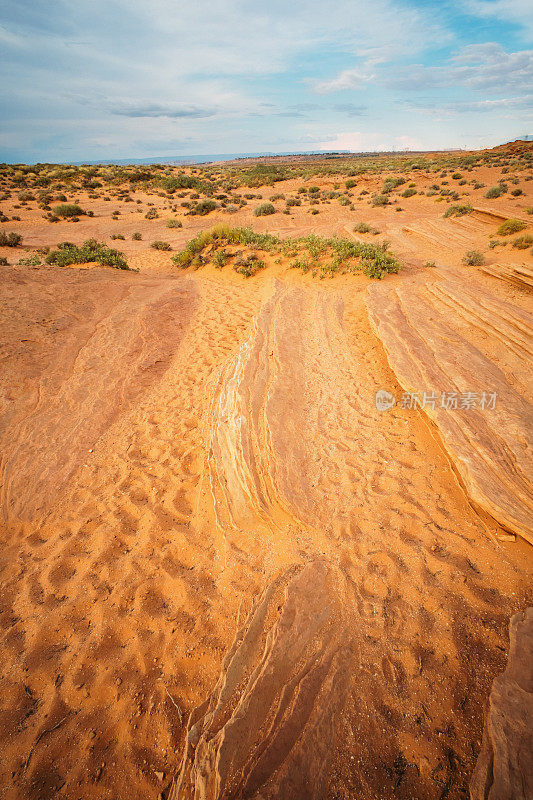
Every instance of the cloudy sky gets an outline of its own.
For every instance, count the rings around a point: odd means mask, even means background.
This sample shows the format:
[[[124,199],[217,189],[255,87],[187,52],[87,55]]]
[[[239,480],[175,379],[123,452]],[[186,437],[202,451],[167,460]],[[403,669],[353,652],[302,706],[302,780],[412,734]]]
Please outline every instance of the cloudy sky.
[[[531,133],[533,85],[533,2],[526,0],[290,0],[61,0],[0,0],[0,161],[67,161],[198,154],[275,151],[417,149],[491,146]]]

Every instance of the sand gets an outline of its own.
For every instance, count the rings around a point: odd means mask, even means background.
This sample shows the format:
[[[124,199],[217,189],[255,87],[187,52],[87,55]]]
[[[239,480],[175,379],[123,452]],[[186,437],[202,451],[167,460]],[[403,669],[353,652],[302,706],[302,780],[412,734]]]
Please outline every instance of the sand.
[[[0,737],[2,742],[0,796],[7,798],[155,798],[182,773],[182,797],[207,797],[464,798],[481,741],[484,708],[493,678],[504,669],[510,616],[526,606],[532,550],[525,540],[505,541],[507,529],[473,505],[435,423],[418,408],[375,409],[375,392],[403,393],[390,356],[368,314],[369,278],[348,275],[321,282],[274,264],[251,280],[211,267],[181,273],[146,243],[159,237],[177,247],[224,215],[186,219],[183,230],[164,229],[164,220],[146,221],[136,212],[115,222],[108,215],[50,226],[29,210],[17,228],[30,246],[108,237],[112,230],[143,231],[143,242],[116,242],[140,273],[99,268],[1,267],[1,621]],[[362,205],[360,214],[329,206],[316,218],[297,208],[292,218],[254,219],[249,208],[232,215],[231,222],[280,233],[343,233],[360,218],[378,226],[405,263],[404,273],[383,282],[391,287],[415,278],[436,251],[444,277],[456,276],[462,251],[486,239],[486,217],[442,221],[442,209],[422,197],[406,199],[404,216]],[[523,290],[478,270],[475,277],[500,300],[523,304]],[[194,748],[185,747],[189,713],[195,714]],[[83,205],[102,213],[119,204],[85,200]],[[506,196],[497,208],[517,216],[516,202]],[[494,262],[511,263],[517,252],[494,255]],[[517,375],[515,390],[527,395]]]

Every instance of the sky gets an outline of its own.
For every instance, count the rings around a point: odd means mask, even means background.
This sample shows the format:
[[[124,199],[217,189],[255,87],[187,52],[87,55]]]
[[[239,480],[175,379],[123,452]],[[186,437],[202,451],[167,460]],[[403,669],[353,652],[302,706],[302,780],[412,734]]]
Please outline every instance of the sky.
[[[207,154],[339,150],[361,151],[490,147],[532,133],[533,67],[533,2],[529,0],[418,0],[268,0],[52,0],[0,0],[0,162],[67,162]]]

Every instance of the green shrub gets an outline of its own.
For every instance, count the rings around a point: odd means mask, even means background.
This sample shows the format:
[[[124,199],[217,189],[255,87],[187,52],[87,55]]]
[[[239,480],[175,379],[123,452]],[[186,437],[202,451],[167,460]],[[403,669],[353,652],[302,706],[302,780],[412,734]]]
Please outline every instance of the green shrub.
[[[129,269],[123,254],[117,250],[108,247],[103,243],[99,243],[93,239],[85,241],[80,248],[70,242],[64,242],[59,244],[57,249],[49,252],[46,257],[46,263],[60,266],[68,266],[72,264],[81,263],[97,262],[104,266],[108,266],[125,270]]]
[[[3,231],[0,231],[0,246],[11,247],[16,247],[22,244],[22,237],[20,234],[13,232],[7,233]]]
[[[496,186],[488,189],[488,190],[485,194],[485,198],[490,199],[495,199],[500,197],[504,194],[504,190],[500,186]]]
[[[457,217],[469,214],[473,212],[473,207],[469,204],[465,204],[463,205],[451,205],[446,211],[443,216],[446,218],[453,217]]]
[[[300,200],[296,198],[288,198],[286,202],[286,206],[288,207],[292,207],[301,206],[301,200]]]
[[[159,240],[157,240],[152,242],[150,246],[154,249],[162,251],[170,251],[172,250],[171,245],[167,242]]]
[[[389,252],[387,243],[379,244],[364,243],[339,237],[324,238],[312,234],[305,237],[282,240],[269,234],[254,233],[250,228],[233,228],[225,226],[218,226],[210,231],[203,231],[189,241],[184,250],[174,255],[171,260],[179,267],[184,268],[201,266],[207,259],[203,252],[209,247],[211,260],[215,261],[214,252],[226,244],[247,246],[255,250],[276,251],[288,258],[292,258],[306,251],[322,278],[337,271],[348,272],[362,271],[370,277],[379,279],[387,273],[399,272],[400,265],[396,258]],[[264,266],[263,262],[241,254],[236,260],[234,267],[240,273],[248,276]],[[326,265],[322,260],[331,255],[331,262]],[[298,263],[309,264],[308,259],[300,259]]]
[[[512,242],[512,246],[517,249],[523,250],[527,249],[533,245],[533,236],[526,234],[525,235],[518,237]]]
[[[417,192],[415,188],[407,188],[401,195],[402,197],[407,198],[411,197],[417,194]]]
[[[468,250],[465,254],[463,258],[463,264],[470,266],[480,266],[485,263],[485,259],[483,255],[480,251],[472,250]]]
[[[225,249],[221,249],[216,251],[213,256],[213,262],[217,268],[222,268],[228,263],[229,256]]]
[[[527,227],[526,223],[518,219],[510,218],[501,224],[497,230],[497,234],[503,236],[514,234],[519,232],[523,230]]]
[[[156,219],[159,218],[159,214],[155,208],[150,208],[145,215],[145,219],[150,220]]]
[[[357,181],[353,179],[350,179],[345,181],[345,188],[348,190],[357,186]]]
[[[372,230],[370,225],[366,223],[361,221],[354,226],[354,232],[361,233],[368,233]]]
[[[169,228],[181,228],[183,227],[183,223],[179,220],[173,218],[169,218],[166,222],[166,227]]]
[[[81,216],[85,214],[85,212],[79,205],[74,203],[70,204],[65,203],[57,206],[53,208],[53,212],[55,216],[63,218],[73,218]]]
[[[272,203],[264,203],[254,209],[254,216],[263,216],[275,214],[276,210]]]
[[[203,216],[208,214],[213,211],[217,208],[217,204],[214,200],[206,199],[194,204],[190,209],[188,214],[193,215],[198,215]]]
[[[122,234],[112,234],[110,238],[113,240],[125,240],[125,236]]]
[[[389,177],[385,179],[382,188],[382,193],[386,194],[390,193],[393,189],[405,184],[405,179],[401,177]]]
[[[18,265],[27,266],[40,266],[42,262],[41,261],[41,257],[37,254],[33,254],[33,255],[19,259],[17,262]]]
[[[266,265],[254,252],[246,257],[238,257],[235,261],[233,267],[234,270],[245,277],[251,277],[261,270],[265,268]]]
[[[137,241],[143,240],[142,239],[142,234],[139,232],[134,232],[132,235],[132,240]]]
[[[375,206],[383,206],[389,204],[389,200],[387,196],[384,194],[375,194],[372,198],[372,204]]]

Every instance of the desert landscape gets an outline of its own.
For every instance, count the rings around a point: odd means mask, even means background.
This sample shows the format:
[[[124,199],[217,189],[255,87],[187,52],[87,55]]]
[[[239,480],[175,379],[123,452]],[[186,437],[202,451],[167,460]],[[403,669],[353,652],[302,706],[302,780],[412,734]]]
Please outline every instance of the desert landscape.
[[[509,657],[509,628],[519,662],[531,648],[533,539],[532,440],[533,143],[520,140],[487,150],[245,159],[193,166],[0,165],[0,441],[1,797],[6,800],[283,798],[343,800],[525,798],[532,789],[530,738],[531,677]],[[502,672],[515,682],[515,694],[491,688]]]

